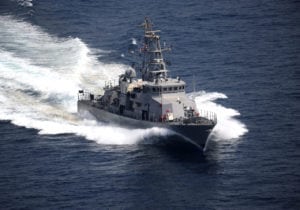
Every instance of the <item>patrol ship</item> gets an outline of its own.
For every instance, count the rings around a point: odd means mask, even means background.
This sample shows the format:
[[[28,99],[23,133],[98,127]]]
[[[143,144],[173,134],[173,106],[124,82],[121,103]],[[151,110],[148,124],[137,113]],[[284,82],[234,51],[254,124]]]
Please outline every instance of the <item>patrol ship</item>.
[[[197,109],[195,102],[186,95],[186,83],[178,77],[174,78],[168,77],[168,72],[163,54],[168,48],[166,47],[162,48],[160,42],[159,30],[153,30],[151,21],[146,17],[142,25],[144,29],[144,38],[143,45],[139,52],[142,58],[141,65],[127,70],[123,74],[119,76],[118,85],[114,85],[110,82],[105,85],[103,95],[96,95],[84,90],[79,90],[77,106],[79,113],[88,112],[94,116],[97,120],[123,127],[134,128],[144,128],[161,127],[169,129],[175,132],[179,137],[187,140],[198,146],[204,148],[208,137],[217,122],[217,117],[215,113]],[[141,79],[137,77],[137,71],[141,75]]]

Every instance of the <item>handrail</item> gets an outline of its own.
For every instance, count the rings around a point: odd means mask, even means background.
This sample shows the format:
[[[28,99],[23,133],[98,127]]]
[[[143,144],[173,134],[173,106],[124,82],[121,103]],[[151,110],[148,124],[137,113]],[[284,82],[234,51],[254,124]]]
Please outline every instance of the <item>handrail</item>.
[[[203,117],[216,123],[217,123],[217,117],[216,113],[215,113],[211,111],[203,110],[199,110],[199,116],[202,117]]]
[[[139,112],[133,113],[126,115],[125,116],[140,120],[148,121],[153,122],[160,122],[165,123],[172,122],[162,118],[164,117],[156,114],[153,112],[148,112],[147,116],[142,117],[143,112],[141,111]],[[198,112],[196,114],[197,117],[201,117],[211,121],[216,124],[217,122],[217,116],[215,112],[204,110],[198,110]],[[89,92],[81,90],[80,90],[78,94],[78,100],[81,101],[91,101],[95,100],[94,95]],[[176,118],[172,121],[177,122],[181,122],[183,123],[184,121],[189,119],[190,118],[179,117],[181,118]],[[114,113],[116,112],[113,110],[109,110]]]

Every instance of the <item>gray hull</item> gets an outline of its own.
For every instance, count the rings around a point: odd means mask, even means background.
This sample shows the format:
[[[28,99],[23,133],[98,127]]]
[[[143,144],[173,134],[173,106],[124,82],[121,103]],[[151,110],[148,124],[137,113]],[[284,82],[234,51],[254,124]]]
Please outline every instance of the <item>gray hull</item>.
[[[122,127],[133,128],[143,128],[143,129],[156,127],[160,127],[169,129],[176,132],[180,137],[202,148],[204,148],[206,144],[209,135],[215,124],[193,125],[177,124],[173,124],[158,122],[153,122],[141,120],[138,120],[112,113],[102,109],[94,107],[89,101],[78,101],[77,108],[78,106],[78,112],[81,113],[88,112],[94,116],[98,120],[110,124],[117,125]]]

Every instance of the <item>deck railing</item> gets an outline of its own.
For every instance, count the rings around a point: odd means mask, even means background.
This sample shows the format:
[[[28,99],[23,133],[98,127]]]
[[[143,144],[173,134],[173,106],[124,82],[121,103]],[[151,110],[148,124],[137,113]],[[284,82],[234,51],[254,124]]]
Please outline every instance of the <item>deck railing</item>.
[[[156,114],[153,112],[149,112],[148,114],[144,114],[144,117],[142,111],[136,112],[128,112],[124,111],[123,115],[132,118],[139,120],[143,120],[153,122],[162,122],[164,123],[171,122],[165,118]],[[217,121],[217,116],[215,112],[204,110],[198,110],[198,113],[194,113],[195,118],[196,117],[201,117],[211,121],[215,123],[216,125]],[[95,100],[94,95],[89,92],[85,91],[79,91],[78,96],[78,100],[81,101],[81,100],[85,101],[93,101]],[[171,121],[186,123],[184,122],[189,121],[189,118],[185,118],[181,117],[179,118],[175,118]],[[119,110],[117,107],[112,109],[112,107],[107,110],[110,112],[118,114]],[[97,103],[93,104],[97,106]]]
[[[139,120],[141,120],[153,122],[160,122],[165,123],[174,122],[178,122],[184,124],[189,121],[189,118],[185,118],[181,117],[179,118],[175,118],[171,121],[167,119],[152,112],[149,112],[147,118],[146,114],[143,118],[142,111],[138,112],[134,112],[134,113],[125,111],[124,113],[124,117],[125,116]],[[199,110],[199,115],[196,117],[202,117],[216,124],[217,122],[217,117],[216,113],[210,111],[204,110]],[[118,113],[118,111],[116,110],[109,110],[114,113]],[[202,121],[195,120],[196,124],[197,123]]]
[[[199,116],[202,117],[203,117],[216,123],[217,123],[217,117],[216,113],[215,113],[211,111],[203,110],[199,110]]]

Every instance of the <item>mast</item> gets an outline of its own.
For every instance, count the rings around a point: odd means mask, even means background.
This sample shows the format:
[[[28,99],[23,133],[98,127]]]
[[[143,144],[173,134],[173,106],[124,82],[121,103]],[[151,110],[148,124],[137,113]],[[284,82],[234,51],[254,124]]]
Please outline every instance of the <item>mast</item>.
[[[153,24],[151,23],[150,19],[146,17],[144,23],[143,22],[144,32],[144,44],[141,50],[141,51],[144,55],[142,66],[142,76],[143,80],[148,81],[152,81],[159,82],[160,79],[166,79],[168,70],[166,69],[166,65],[163,56],[162,51],[167,50],[161,48],[160,40],[160,36],[156,34],[161,31],[159,30],[153,30],[152,28]]]

